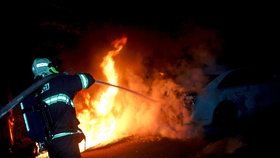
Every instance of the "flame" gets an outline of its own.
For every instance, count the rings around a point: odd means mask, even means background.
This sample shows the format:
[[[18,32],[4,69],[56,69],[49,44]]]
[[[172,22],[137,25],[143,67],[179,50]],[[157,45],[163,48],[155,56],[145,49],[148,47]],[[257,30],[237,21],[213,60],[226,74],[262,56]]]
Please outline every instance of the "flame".
[[[13,128],[14,130],[14,118],[13,113],[11,110],[10,116],[8,118],[8,124],[10,137],[10,141],[13,146],[14,142],[14,133],[13,135],[14,131]]]
[[[88,109],[84,109],[81,113],[78,113],[78,118],[81,122],[80,127],[86,134],[86,139],[88,139],[86,146],[90,147],[106,143],[112,141],[114,138],[114,132],[116,128],[116,119],[112,112],[113,106],[114,106],[115,98],[119,90],[114,87],[108,87],[108,88],[99,93],[96,98],[90,100],[89,93],[85,103],[90,106]],[[115,62],[113,59],[114,56],[118,55],[127,41],[126,36],[120,39],[113,42],[114,50],[108,52],[106,56],[104,57],[102,62],[100,65],[103,71],[103,74],[106,76],[107,82],[117,85],[118,83],[118,77],[117,73],[115,69]],[[80,143],[80,150],[83,151],[83,143]],[[93,112],[95,115],[92,115]],[[93,116],[96,118],[91,117]]]
[[[114,87],[100,86],[101,87],[94,92],[92,88],[82,91],[74,99],[77,112],[77,116],[80,122],[79,127],[82,129],[86,136],[86,148],[95,147],[99,147],[118,140],[128,136],[135,135],[145,136],[152,135],[157,135],[173,138],[180,138],[185,137],[186,133],[184,122],[188,122],[189,117],[184,117],[189,115],[183,106],[182,99],[178,98],[178,93],[184,89],[179,86],[172,80],[167,78],[163,72],[158,73],[151,81],[145,83],[145,77],[140,75],[139,76],[139,71],[135,71],[136,68],[132,64],[117,71],[116,66],[118,63],[114,59],[121,51],[127,42],[127,37],[123,37],[113,42],[113,50],[107,52],[100,65],[103,74],[107,79],[104,81],[115,85],[121,85],[125,80],[127,87],[156,99],[162,100],[158,102],[150,102],[134,95],[122,91]],[[85,141],[79,144],[81,151],[85,150],[84,145]],[[132,62],[121,59],[117,61],[127,63]],[[139,59],[133,62],[134,65]]]

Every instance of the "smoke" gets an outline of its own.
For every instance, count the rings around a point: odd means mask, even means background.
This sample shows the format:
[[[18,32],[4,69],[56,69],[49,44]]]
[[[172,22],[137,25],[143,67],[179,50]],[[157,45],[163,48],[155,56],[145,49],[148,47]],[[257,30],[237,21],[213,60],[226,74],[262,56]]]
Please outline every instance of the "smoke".
[[[199,92],[204,86],[208,79],[203,70],[206,67],[210,67],[216,65],[216,57],[221,50],[221,41],[216,31],[198,26],[192,25],[185,25],[174,35],[152,29],[147,29],[136,27],[117,26],[92,27],[89,32],[85,33],[84,38],[80,40],[80,44],[75,50],[66,50],[61,56],[65,70],[70,69],[81,72],[89,72],[97,79],[102,80],[106,80],[99,66],[107,52],[112,49],[111,42],[120,37],[125,36],[129,39],[119,55],[114,58],[115,64],[119,79],[119,85],[133,90],[159,101],[154,103],[132,94],[121,91],[119,92],[112,111],[118,123],[118,127],[114,132],[123,136],[134,135],[159,135],[171,138],[186,138],[189,128],[187,124],[190,120],[191,105],[186,100],[186,94]],[[86,93],[90,94],[94,99],[96,91],[102,90],[102,86],[92,86]],[[76,110],[80,111],[85,108],[90,108],[83,104],[79,104]],[[79,93],[76,100],[85,100],[84,94]]]

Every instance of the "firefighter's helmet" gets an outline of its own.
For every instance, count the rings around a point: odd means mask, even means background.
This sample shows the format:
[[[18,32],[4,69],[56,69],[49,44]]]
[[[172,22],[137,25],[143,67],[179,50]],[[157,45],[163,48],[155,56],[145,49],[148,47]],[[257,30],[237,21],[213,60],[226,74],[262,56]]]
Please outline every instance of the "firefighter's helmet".
[[[40,77],[44,77],[49,75],[51,74],[58,73],[58,71],[52,66],[52,62],[49,59],[45,58],[36,58],[33,62],[32,67],[32,71],[34,75],[34,78]]]

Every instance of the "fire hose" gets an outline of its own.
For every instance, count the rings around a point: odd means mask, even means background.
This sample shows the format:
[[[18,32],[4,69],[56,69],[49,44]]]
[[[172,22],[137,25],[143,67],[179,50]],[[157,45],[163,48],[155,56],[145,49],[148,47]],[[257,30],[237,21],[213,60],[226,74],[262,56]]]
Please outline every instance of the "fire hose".
[[[34,91],[40,87],[42,85],[46,83],[50,80],[56,76],[57,75],[50,75],[38,81],[33,84],[32,85],[17,96],[11,101],[3,107],[0,110],[0,119],[12,109],[22,101],[25,97],[29,95]],[[155,102],[157,102],[157,101],[142,94],[124,87],[119,86],[108,83],[103,81],[97,80],[95,80],[95,83],[100,84],[106,85],[118,88],[134,94],[142,97],[148,100]]]
[[[157,101],[140,93],[137,92],[124,87],[119,86],[108,83],[103,81],[97,80],[95,80],[95,83],[100,84],[106,85],[118,88],[134,94],[142,97],[151,101],[156,102],[157,102]]]
[[[29,95],[40,87],[44,84],[46,83],[53,78],[57,76],[58,75],[50,75],[34,83],[29,87],[17,96],[11,101],[3,107],[0,110],[0,119],[12,109],[22,101],[25,97]]]

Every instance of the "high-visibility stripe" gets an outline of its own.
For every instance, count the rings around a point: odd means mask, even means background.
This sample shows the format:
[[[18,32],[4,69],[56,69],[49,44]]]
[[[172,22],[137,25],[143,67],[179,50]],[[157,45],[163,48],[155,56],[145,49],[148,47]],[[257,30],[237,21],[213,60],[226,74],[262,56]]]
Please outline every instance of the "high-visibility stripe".
[[[81,78],[82,87],[83,89],[88,87],[88,81],[87,77],[83,74],[79,74],[80,80]]]
[[[37,68],[42,67],[48,66],[48,63],[39,63],[35,65],[37,66],[35,67],[39,67]]]
[[[55,67],[50,67],[50,70],[54,73],[58,73],[60,72],[56,70]]]
[[[26,115],[24,112],[23,116],[25,123],[27,131],[31,130],[30,129],[29,126]],[[24,107],[22,101],[20,104],[22,110],[24,110]]]
[[[74,103],[73,102],[66,94],[60,93],[61,94],[54,95],[43,100],[46,104],[50,105],[54,104],[58,102],[63,102],[67,104],[69,104],[73,107],[74,107]]]
[[[83,133],[79,130],[76,132],[64,132],[56,134],[52,137],[52,140],[57,138],[69,135],[80,133]]]

